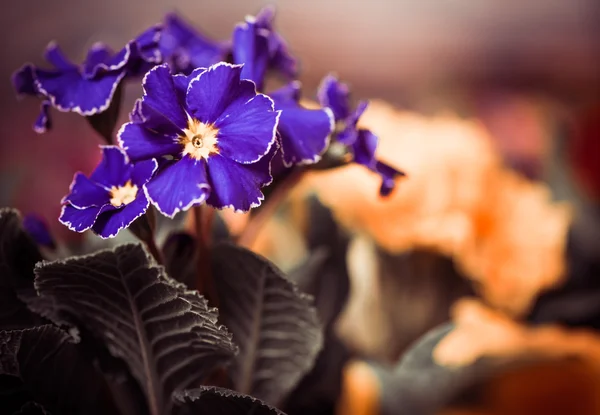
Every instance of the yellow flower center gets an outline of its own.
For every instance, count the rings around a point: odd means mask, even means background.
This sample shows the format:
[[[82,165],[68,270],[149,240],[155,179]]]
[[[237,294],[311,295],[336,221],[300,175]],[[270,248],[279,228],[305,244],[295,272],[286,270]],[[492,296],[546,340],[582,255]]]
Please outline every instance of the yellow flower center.
[[[188,128],[183,129],[184,135],[179,137],[179,141],[184,147],[182,156],[188,155],[193,158],[198,159],[206,159],[212,154],[218,154],[219,152],[217,145],[218,141],[217,137],[218,133],[218,129],[212,124],[206,124],[191,118],[188,114]]]
[[[139,188],[130,181],[128,181],[122,186],[113,186],[110,190],[110,195],[111,197],[110,202],[114,207],[118,207],[129,204],[135,200]]]

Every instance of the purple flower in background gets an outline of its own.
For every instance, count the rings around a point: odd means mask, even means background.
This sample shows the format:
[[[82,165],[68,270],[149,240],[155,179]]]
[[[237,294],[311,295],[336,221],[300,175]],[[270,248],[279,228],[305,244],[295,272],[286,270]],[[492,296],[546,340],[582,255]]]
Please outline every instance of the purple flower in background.
[[[23,219],[23,226],[26,231],[34,240],[38,245],[48,248],[53,250],[56,249],[56,244],[48,228],[47,224],[45,220],[39,216],[35,214],[27,214]]]
[[[301,82],[295,81],[268,95],[275,101],[275,109],[282,110],[277,131],[284,165],[289,167],[294,164],[310,164],[318,162],[329,145],[329,138],[334,128],[334,116],[330,108],[318,109],[306,109],[299,104]]]
[[[298,64],[296,59],[290,54],[287,43],[279,33],[274,30],[275,6],[269,5],[262,8],[255,17],[257,27],[268,32],[268,45],[270,60],[269,66],[274,69],[280,72],[290,80],[298,76]]]
[[[270,68],[280,72],[288,79],[293,79],[297,74],[297,62],[289,53],[286,42],[273,28],[274,8],[265,6],[255,17],[250,16],[246,17],[245,22],[238,24],[234,30],[232,51],[234,64],[244,64],[242,72],[242,78],[251,80],[255,82],[259,90],[262,90],[266,71]]]
[[[149,71],[143,80],[144,95],[136,104],[130,116],[131,122],[123,125],[118,134],[119,142],[133,161],[162,158],[161,167],[156,175],[145,187],[148,197],[161,213],[170,217],[204,201],[215,208],[231,207],[244,212],[259,205],[264,196],[260,189],[271,182],[270,163],[275,150],[274,145],[280,112],[275,110],[273,101],[265,95],[257,93],[254,83],[240,78],[242,66],[220,63],[206,69],[198,68],[189,75],[172,75],[167,65],[160,65]]]
[[[108,109],[119,84],[125,77],[138,76],[147,71],[152,66],[161,62],[161,56],[157,46],[160,35],[160,27],[152,27],[130,42],[117,53],[113,53],[108,46],[100,43],[93,44],[81,66],[74,64],[66,57],[55,43],[49,43],[44,55],[46,60],[53,65],[55,69],[42,69],[28,63],[13,74],[13,84],[18,94],[36,96],[42,99],[40,114],[34,125],[34,130],[41,134],[52,126],[48,112],[50,105],[64,112],[75,112],[84,116],[90,116],[103,112]]]
[[[353,113],[350,109],[350,97],[348,85],[341,83],[334,75],[327,75],[319,87],[318,95],[321,105],[330,108],[334,115],[336,123],[341,125],[342,129],[337,135],[337,141],[348,147],[353,156],[354,162],[362,165],[379,174],[382,178],[382,184],[380,188],[380,195],[385,196],[390,194],[395,185],[395,178],[405,174],[391,166],[376,159],[375,154],[379,138],[369,130],[357,127],[357,123],[369,104],[361,100]]]
[[[180,73],[189,74],[192,70],[200,67],[205,68],[224,60],[230,52],[231,47],[230,42],[215,42],[202,35],[174,13],[165,16],[164,28],[159,43],[159,47],[165,62],[168,62],[171,68],[174,73]]]
[[[129,226],[133,221],[146,212],[149,202],[143,189],[157,169],[157,161],[152,159],[133,164],[129,162],[124,151],[116,146],[104,146],[103,151],[103,159],[88,179],[82,172],[76,174],[70,188],[70,193],[62,199],[63,207],[59,220],[70,229],[78,232],[82,232],[91,228],[94,233],[104,238],[115,237],[120,230]]]

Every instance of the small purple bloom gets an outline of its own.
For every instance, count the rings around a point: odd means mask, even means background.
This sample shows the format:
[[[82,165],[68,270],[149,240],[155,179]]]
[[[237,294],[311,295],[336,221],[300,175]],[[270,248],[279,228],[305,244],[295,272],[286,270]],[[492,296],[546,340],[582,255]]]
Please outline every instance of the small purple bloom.
[[[35,214],[27,214],[23,219],[23,226],[26,231],[34,240],[38,245],[48,248],[53,250],[56,249],[56,244],[48,228],[47,222],[42,218]]]
[[[234,64],[244,64],[242,72],[242,79],[249,79],[255,82],[259,90],[262,90],[265,76],[268,69],[273,69],[280,72],[288,79],[293,79],[297,74],[297,61],[290,55],[286,42],[273,28],[274,8],[267,6],[260,11],[255,17],[249,16],[234,28],[232,53]]]
[[[318,97],[319,101],[322,106],[331,108],[335,117],[335,122],[344,121],[349,117],[351,112],[350,107],[350,93],[347,85],[338,81],[336,77],[330,74],[323,79],[318,90]]]
[[[91,228],[94,233],[104,238],[115,237],[120,230],[129,226],[133,221],[146,212],[149,202],[143,189],[157,169],[157,161],[152,159],[139,162],[134,164],[130,163],[124,151],[116,146],[103,146],[103,159],[89,178],[81,173],[76,174],[70,188],[70,193],[62,199],[63,208],[59,220],[70,229],[78,232],[82,232]]]
[[[51,126],[48,110],[50,105],[64,112],[75,112],[84,116],[95,115],[108,109],[118,86],[125,77],[138,76],[162,60],[158,47],[160,28],[152,27],[130,42],[117,53],[113,53],[106,45],[99,43],[93,44],[81,66],[74,64],[66,57],[55,43],[49,43],[44,55],[47,61],[53,65],[55,69],[43,69],[27,64],[13,74],[12,80],[17,94],[36,96],[42,99],[41,112],[34,126],[36,132],[43,133]]]
[[[148,197],[161,213],[170,217],[204,201],[216,208],[232,207],[243,212],[259,205],[264,196],[260,189],[271,182],[270,163],[276,149],[275,140],[280,111],[276,111],[272,100],[265,95],[257,93],[254,83],[240,78],[242,66],[220,63],[206,69],[198,68],[189,75],[172,75],[167,65],[160,65],[149,71],[143,81],[144,95],[136,104],[130,116],[131,122],[123,125],[118,134],[119,142],[134,162],[154,158],[163,158],[160,169],[156,175],[145,187]]]
[[[159,43],[160,50],[164,58],[165,62],[169,63],[173,72],[178,73],[189,74],[192,70],[200,67],[205,68],[224,60],[230,52],[231,47],[230,42],[216,42],[209,39],[197,31],[174,13],[166,15],[162,36]]]
[[[288,167],[294,164],[312,164],[318,162],[329,145],[329,138],[334,128],[334,117],[332,112],[329,108],[319,109],[306,109],[299,104],[301,82],[295,81],[268,95],[275,101],[275,109],[282,110],[277,131],[284,165]]]
[[[330,108],[335,117],[335,122],[343,126],[337,135],[337,142],[346,145],[352,154],[355,162],[362,165],[379,174],[382,178],[382,184],[380,188],[380,195],[385,196],[390,194],[395,185],[395,177],[404,175],[404,173],[395,169],[387,164],[377,160],[375,154],[379,138],[369,130],[358,127],[358,122],[368,105],[366,101],[359,102],[355,111],[351,113],[350,106],[350,95],[348,86],[342,83],[332,75],[327,75],[319,87],[318,95],[321,105]]]

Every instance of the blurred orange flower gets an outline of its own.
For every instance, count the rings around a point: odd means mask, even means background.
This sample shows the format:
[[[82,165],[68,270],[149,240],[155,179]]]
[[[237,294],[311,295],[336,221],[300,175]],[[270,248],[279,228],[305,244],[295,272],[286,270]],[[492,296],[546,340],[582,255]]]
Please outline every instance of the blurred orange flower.
[[[457,327],[439,342],[433,353],[434,360],[440,365],[449,366],[463,366],[472,364],[481,357],[508,357],[529,356],[554,358],[577,357],[590,363],[600,373],[600,336],[596,333],[582,329],[568,329],[553,325],[546,325],[529,327],[513,320],[505,314],[494,310],[473,299],[463,299],[454,306],[453,319]]]
[[[501,158],[488,133],[479,122],[448,115],[429,117],[398,111],[383,102],[374,101],[360,121],[380,137],[378,157],[407,173],[407,178],[400,178],[396,189],[387,199],[378,196],[379,177],[359,166],[349,166],[330,171],[312,173],[304,183],[302,191],[315,191],[321,201],[332,209],[339,220],[352,230],[370,235],[379,245],[390,252],[397,253],[417,248],[429,248],[452,257],[467,276],[476,281],[487,301],[515,315],[526,313],[539,292],[559,283],[564,273],[564,252],[566,235],[570,221],[570,211],[567,205],[551,203],[546,186],[525,180],[503,166]]]

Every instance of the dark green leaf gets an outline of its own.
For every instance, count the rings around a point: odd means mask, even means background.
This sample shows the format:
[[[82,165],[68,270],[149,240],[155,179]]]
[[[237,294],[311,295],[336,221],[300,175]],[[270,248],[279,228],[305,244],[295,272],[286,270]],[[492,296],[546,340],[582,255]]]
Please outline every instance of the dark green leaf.
[[[21,216],[15,209],[2,208],[0,212],[0,329],[13,330],[42,324],[42,319],[29,311],[19,296],[31,297],[36,295],[33,288],[34,266],[42,257],[34,241],[23,229]]]
[[[307,242],[311,251],[306,262],[290,273],[290,278],[297,283],[302,292],[312,295],[320,318],[325,327],[325,342],[311,371],[305,375],[288,397],[282,409],[291,415],[330,413],[334,412],[341,388],[342,372],[345,364],[351,358],[351,353],[338,337],[334,328],[339,314],[346,304],[349,292],[349,277],[346,261],[349,239],[345,232],[337,225],[329,209],[323,206],[317,199],[309,199],[309,214],[311,219],[307,231]]]
[[[284,415],[282,412],[253,397],[237,393],[227,389],[212,387],[204,387],[202,388],[189,390],[176,394],[174,398],[176,405],[175,415],[199,415],[203,414],[218,415]]]
[[[0,374],[13,376],[21,380],[23,387],[33,399],[53,413],[98,414],[117,413],[102,376],[81,354],[69,335],[54,326],[46,325],[29,329],[9,331],[0,331]]]
[[[171,396],[173,392],[199,385],[216,367],[228,361],[235,352],[230,335],[223,327],[217,326],[217,312],[208,309],[205,299],[164,275],[162,268],[151,266],[148,254],[139,244],[128,244],[117,247],[112,251],[102,251],[97,254],[37,265],[35,285],[42,298],[54,300],[46,303],[40,312],[58,324],[82,327],[103,341],[112,355],[124,360],[145,394],[151,415],[169,415],[172,403]]]
[[[315,310],[309,297],[299,292],[295,284],[288,280],[275,266],[265,259],[243,248],[227,244],[214,246],[213,252],[213,274],[219,297],[221,318],[225,325],[232,331],[234,340],[241,349],[230,369],[236,391],[254,396],[273,404],[278,404],[311,367],[322,344],[322,331]]]

